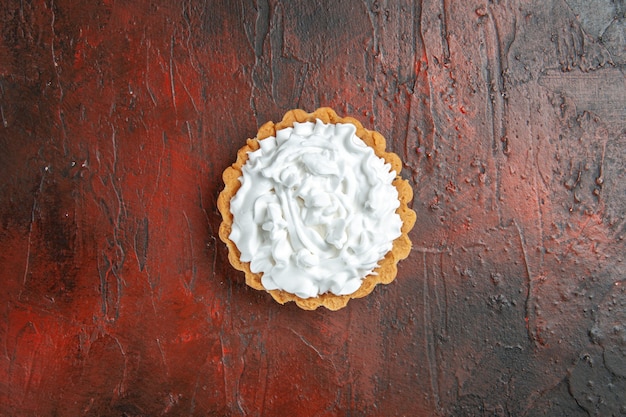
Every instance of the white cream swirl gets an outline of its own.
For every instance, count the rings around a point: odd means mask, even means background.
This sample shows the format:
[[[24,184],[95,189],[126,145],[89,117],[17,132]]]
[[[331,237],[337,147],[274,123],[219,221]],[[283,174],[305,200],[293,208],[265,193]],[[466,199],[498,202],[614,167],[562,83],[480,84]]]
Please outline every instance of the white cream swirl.
[[[232,231],[229,237],[241,252],[241,261],[250,263],[251,272],[262,273],[262,284],[266,290],[280,289],[303,298],[313,297],[329,292],[339,296],[354,293],[361,285],[363,278],[372,272],[392,246],[394,240],[401,235],[402,220],[395,211],[400,205],[396,188],[391,184],[397,173],[355,134],[357,128],[350,123],[326,124],[318,120],[314,122],[294,123],[293,127],[278,130],[275,135],[259,141],[260,149],[248,153],[249,158],[242,168],[241,187],[231,201],[230,208],[233,215]]]

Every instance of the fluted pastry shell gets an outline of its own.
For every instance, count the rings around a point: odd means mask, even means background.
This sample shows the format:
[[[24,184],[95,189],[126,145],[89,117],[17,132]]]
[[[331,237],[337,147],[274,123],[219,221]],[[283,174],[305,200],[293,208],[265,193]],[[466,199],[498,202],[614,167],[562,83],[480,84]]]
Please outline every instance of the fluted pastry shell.
[[[411,244],[408,234],[415,224],[416,218],[415,212],[408,207],[413,197],[413,191],[408,182],[399,176],[402,168],[402,162],[396,154],[386,151],[386,140],[380,133],[365,129],[359,121],[351,117],[340,117],[330,108],[323,107],[311,113],[298,109],[288,111],[279,123],[268,122],[260,127],[255,138],[247,140],[247,144],[238,150],[236,162],[223,172],[223,179],[225,187],[218,197],[217,205],[223,219],[219,231],[220,239],[228,246],[228,259],[234,268],[244,272],[246,284],[255,289],[267,291],[280,305],[293,300],[303,310],[313,310],[322,305],[330,310],[338,310],[346,306],[350,299],[363,297],[371,293],[377,284],[388,284],[394,280],[397,274],[397,262],[409,256]],[[239,179],[242,175],[242,167],[248,159],[248,153],[259,149],[259,141],[271,136],[275,136],[277,130],[293,126],[294,122],[315,122],[317,118],[327,124],[350,123],[356,127],[356,135],[372,148],[377,156],[384,159],[397,174],[392,184],[397,188],[400,205],[396,211],[402,220],[401,235],[393,241],[393,247],[384,257],[372,273],[366,276],[358,290],[348,295],[336,295],[328,292],[315,297],[304,299],[283,290],[266,290],[261,283],[262,273],[253,273],[250,269],[250,263],[240,261],[240,252],[234,242],[229,239],[233,223],[233,215],[230,210],[230,202],[241,186]]]

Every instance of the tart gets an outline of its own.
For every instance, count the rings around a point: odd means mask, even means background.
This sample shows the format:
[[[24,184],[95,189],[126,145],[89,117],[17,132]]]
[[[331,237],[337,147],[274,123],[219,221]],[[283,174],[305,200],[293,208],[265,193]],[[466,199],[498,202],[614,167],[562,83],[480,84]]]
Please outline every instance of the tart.
[[[388,284],[396,278],[397,262],[410,254],[411,244],[408,234],[415,222],[416,215],[408,206],[414,193],[408,182],[399,176],[403,164],[398,156],[385,150],[386,143],[382,134],[365,129],[359,121],[350,117],[340,117],[331,108],[320,108],[311,114],[299,109],[288,111],[279,123],[268,122],[260,127],[256,136],[238,151],[236,161],[222,173],[225,187],[218,197],[217,205],[223,220],[218,234],[228,248],[229,260],[233,267],[244,272],[247,285],[255,289],[267,291],[280,304],[293,300],[301,309],[312,310],[322,306],[334,311],[345,307],[349,300],[366,296],[379,284]]]

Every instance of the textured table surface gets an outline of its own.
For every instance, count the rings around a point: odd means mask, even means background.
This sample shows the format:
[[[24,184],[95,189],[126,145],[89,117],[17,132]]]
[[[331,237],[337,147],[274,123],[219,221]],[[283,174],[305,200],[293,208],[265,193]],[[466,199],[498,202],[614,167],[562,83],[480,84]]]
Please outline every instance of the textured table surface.
[[[612,0],[384,1],[111,1],[4,1],[0,13],[0,416],[154,416],[158,415],[307,416],[605,416],[626,414],[626,87],[626,4]],[[291,108],[313,109],[330,105],[341,115],[354,115],[369,129],[378,130],[404,162],[403,176],[412,182],[417,223],[410,235],[414,247],[394,282],[336,312],[299,310],[294,304],[278,305],[267,294],[245,287],[243,274],[230,267],[225,246],[216,235],[221,221],[215,202],[222,187],[221,173],[235,158],[237,149],[267,120],[277,121]]]

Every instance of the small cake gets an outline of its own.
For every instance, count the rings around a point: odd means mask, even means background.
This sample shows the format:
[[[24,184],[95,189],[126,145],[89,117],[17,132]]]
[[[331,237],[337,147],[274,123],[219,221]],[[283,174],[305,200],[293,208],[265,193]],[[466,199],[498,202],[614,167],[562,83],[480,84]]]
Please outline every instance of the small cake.
[[[321,305],[333,311],[344,307],[350,299],[367,296],[378,283],[387,284],[395,279],[398,261],[407,257],[412,245],[407,235],[415,223],[415,214],[407,205],[412,199],[412,187],[398,175],[402,166],[398,156],[385,150],[385,139],[378,133],[364,129],[360,122],[350,117],[339,117],[331,108],[321,108],[312,113],[296,110],[288,111],[280,123],[267,122],[259,130],[256,137],[239,150],[236,162],[223,172],[225,187],[218,197],[218,207],[223,218],[218,235],[228,246],[230,263],[245,274],[247,284],[253,288],[268,291],[275,300],[282,304],[292,300],[301,308],[312,311]]]

